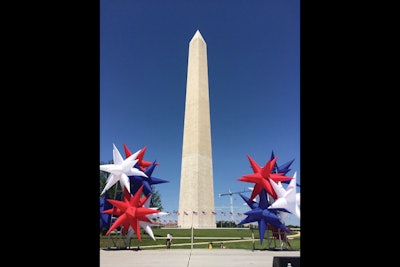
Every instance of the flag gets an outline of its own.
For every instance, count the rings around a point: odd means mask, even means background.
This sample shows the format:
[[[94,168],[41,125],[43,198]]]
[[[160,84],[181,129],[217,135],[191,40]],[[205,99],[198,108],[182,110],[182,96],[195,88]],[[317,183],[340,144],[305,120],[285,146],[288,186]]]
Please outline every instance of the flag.
[[[193,212],[194,215],[198,215],[198,212],[194,211]]]
[[[212,211],[212,214],[214,215],[218,214],[214,211]]]
[[[184,215],[188,215],[189,214],[185,211],[184,210]]]
[[[204,215],[208,214],[204,211],[202,211],[202,214]]]
[[[221,212],[221,215],[224,216],[227,214],[225,212]]]

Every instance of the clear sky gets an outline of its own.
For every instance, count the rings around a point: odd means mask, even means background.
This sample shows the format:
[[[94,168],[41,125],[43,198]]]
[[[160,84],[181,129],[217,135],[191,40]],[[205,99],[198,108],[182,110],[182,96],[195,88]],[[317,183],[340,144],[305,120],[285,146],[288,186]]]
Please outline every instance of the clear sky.
[[[243,175],[253,173],[246,155],[251,156],[260,166],[264,166],[274,151],[279,166],[294,159],[289,176],[297,172],[297,182],[301,185],[300,154],[300,0],[222,0],[208,1],[122,0],[116,1],[100,0],[100,162],[106,162],[113,159],[113,143],[125,158],[123,145],[126,144],[132,153],[146,146],[145,160],[159,162],[152,176],[170,182],[154,185],[160,195],[164,211],[171,213],[179,208],[180,176],[189,42],[198,29],[207,45],[214,188],[216,220],[229,220],[229,216],[221,217],[221,211],[229,213],[232,205],[237,223],[246,217],[236,215],[250,210],[237,193],[233,195],[231,205],[229,196],[218,196],[223,193],[247,190],[255,184],[236,180]],[[301,225],[295,215],[290,215],[285,224]],[[169,215],[166,220],[175,220],[177,216]],[[252,193],[246,192],[247,198]]]

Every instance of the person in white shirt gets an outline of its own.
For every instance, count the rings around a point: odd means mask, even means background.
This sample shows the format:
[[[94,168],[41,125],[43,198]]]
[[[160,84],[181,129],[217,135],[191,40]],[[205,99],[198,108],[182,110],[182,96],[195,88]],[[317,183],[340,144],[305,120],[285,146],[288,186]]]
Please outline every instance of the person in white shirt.
[[[172,241],[172,234],[168,233],[167,235],[166,244],[167,248],[169,249],[171,247]]]

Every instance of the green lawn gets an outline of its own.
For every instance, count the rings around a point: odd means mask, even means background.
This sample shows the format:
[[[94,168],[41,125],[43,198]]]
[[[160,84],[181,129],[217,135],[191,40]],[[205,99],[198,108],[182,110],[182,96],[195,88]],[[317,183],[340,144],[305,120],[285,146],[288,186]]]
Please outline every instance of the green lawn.
[[[266,231],[262,245],[260,244],[258,228],[253,230],[246,228],[219,228],[215,229],[193,229],[193,248],[208,248],[211,242],[213,249],[219,249],[222,241],[226,249],[251,249],[260,250],[269,249],[300,250],[300,236],[295,234],[299,232],[293,232],[287,235],[288,244],[283,240],[272,238],[271,231]],[[108,236],[100,235],[100,248],[104,249],[111,248],[117,248],[121,249],[130,248],[132,249],[140,246],[140,249],[165,249],[166,235],[169,233],[173,235],[173,243],[171,249],[189,249],[192,247],[191,238],[191,229],[163,228],[154,228],[152,230],[156,240],[151,239],[149,235],[145,231],[141,230],[141,242],[139,242],[135,233],[130,240],[126,240],[126,238],[117,233]],[[254,239],[251,237],[254,233]]]

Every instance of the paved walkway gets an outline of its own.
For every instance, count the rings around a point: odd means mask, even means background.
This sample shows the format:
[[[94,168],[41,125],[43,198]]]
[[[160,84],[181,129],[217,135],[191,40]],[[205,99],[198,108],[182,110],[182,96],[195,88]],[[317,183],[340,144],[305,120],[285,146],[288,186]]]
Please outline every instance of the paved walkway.
[[[100,249],[100,267],[132,267],[136,266],[141,267],[226,267],[273,267],[273,261],[274,257],[286,257],[286,260],[290,260],[290,258],[300,258],[300,251],[280,250],[275,251],[267,250],[260,250],[230,249],[165,249],[143,250],[108,250]],[[299,267],[299,265],[292,263],[291,267]]]

